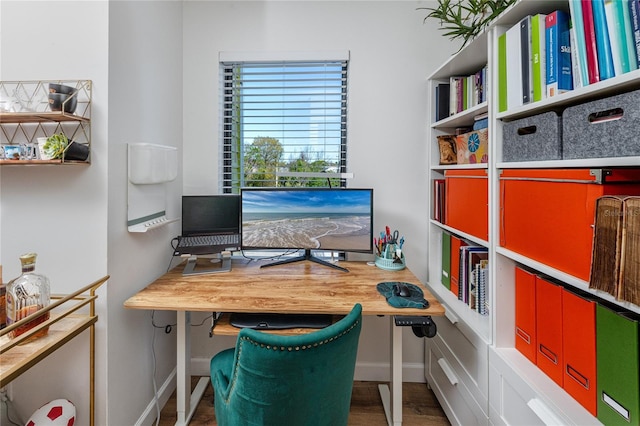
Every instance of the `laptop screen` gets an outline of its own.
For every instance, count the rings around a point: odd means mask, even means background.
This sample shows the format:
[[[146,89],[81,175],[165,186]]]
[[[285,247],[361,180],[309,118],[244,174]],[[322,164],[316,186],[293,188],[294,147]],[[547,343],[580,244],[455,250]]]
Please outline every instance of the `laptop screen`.
[[[230,233],[239,233],[240,229],[240,199],[239,195],[230,195],[182,196],[182,236],[188,236],[209,234]]]

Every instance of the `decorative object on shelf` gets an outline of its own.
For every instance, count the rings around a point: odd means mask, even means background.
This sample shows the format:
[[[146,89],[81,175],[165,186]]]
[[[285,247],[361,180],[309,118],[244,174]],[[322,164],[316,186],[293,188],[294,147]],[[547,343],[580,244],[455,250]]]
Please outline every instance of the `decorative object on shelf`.
[[[451,40],[461,38],[463,42],[459,50],[465,47],[468,42],[472,40],[484,30],[490,23],[494,19],[498,16],[508,7],[516,0],[438,0],[438,4],[436,8],[422,7],[417,9],[430,11],[423,21],[425,21],[430,18],[438,19],[445,36],[449,36]]]
[[[47,138],[42,150],[47,158],[42,159],[58,159],[62,157],[69,144],[68,138],[63,133],[59,133],[51,136]]]
[[[473,131],[456,136],[456,140],[457,164],[469,164],[488,163],[488,129],[482,129],[481,130]]]
[[[52,111],[60,111],[64,110],[65,113],[73,114],[77,106],[77,99],[74,95],[70,95],[59,93],[50,93],[48,96],[49,105]]]
[[[88,145],[79,143],[74,141],[70,141],[65,152],[64,157],[65,160],[85,161],[88,159],[90,150]]]
[[[20,256],[22,271],[21,275],[9,282],[7,286],[6,294],[7,326],[15,323],[27,317],[48,306],[50,302],[50,286],[48,278],[35,272],[36,253],[28,253]],[[14,338],[28,331],[49,319],[51,313],[47,312],[28,323],[15,329],[10,332],[10,337]],[[43,328],[22,343],[28,342],[48,334],[48,326]]]
[[[6,145],[2,146],[2,158],[8,160],[17,160],[21,159],[21,149],[20,145]]]
[[[457,164],[457,158],[456,135],[437,135],[438,144],[439,148],[440,158],[439,165],[446,165]]]
[[[77,89],[70,86],[53,83],[49,83],[49,92],[48,99],[50,107],[52,111],[60,111],[64,110],[64,112],[72,114],[75,112],[77,105]]]

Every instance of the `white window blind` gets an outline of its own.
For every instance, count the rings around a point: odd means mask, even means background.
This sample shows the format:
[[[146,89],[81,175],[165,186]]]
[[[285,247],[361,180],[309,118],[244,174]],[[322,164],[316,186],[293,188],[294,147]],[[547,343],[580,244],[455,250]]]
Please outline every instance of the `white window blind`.
[[[220,172],[221,193],[237,193],[243,186],[327,186],[327,179],[316,177],[299,177],[300,173],[315,176],[319,173],[346,173],[347,107],[347,60],[331,61],[221,61],[222,136]],[[329,181],[332,186],[345,186],[345,180],[338,177]]]

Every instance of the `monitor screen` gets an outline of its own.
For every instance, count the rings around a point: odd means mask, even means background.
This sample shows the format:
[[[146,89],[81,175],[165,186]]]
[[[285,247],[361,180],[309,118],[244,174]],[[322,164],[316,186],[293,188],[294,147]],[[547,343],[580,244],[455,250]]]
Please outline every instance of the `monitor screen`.
[[[241,245],[243,249],[293,249],[373,252],[373,189],[332,188],[243,188],[241,192],[241,227],[242,240]]]
[[[237,195],[208,195],[186,196],[182,196],[182,236],[200,235],[218,233],[239,233],[240,223],[240,197]]]

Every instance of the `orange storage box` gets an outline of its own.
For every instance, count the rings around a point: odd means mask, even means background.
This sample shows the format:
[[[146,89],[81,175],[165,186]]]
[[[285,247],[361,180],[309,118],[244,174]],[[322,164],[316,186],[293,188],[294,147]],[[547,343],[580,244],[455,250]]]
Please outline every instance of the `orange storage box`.
[[[445,173],[445,224],[451,227],[486,241],[488,240],[488,190],[487,169],[447,169]]]
[[[562,325],[562,295],[563,287],[537,276],[536,277],[536,333],[537,347],[536,362],[538,367],[560,386],[562,387],[564,378],[563,371],[564,362],[563,357],[562,334],[563,330]]]
[[[515,348],[533,363],[536,364],[537,351],[536,330],[536,275],[517,266],[515,269]]]
[[[589,280],[595,216],[596,199],[601,196],[619,194],[640,195],[640,169],[504,169],[500,177],[500,245],[503,247],[586,281]]]
[[[569,394],[594,416],[597,416],[597,400],[596,383],[597,377],[596,348],[596,302],[589,296],[564,289],[562,295],[562,341],[564,365],[563,372],[564,376],[563,387]]]

